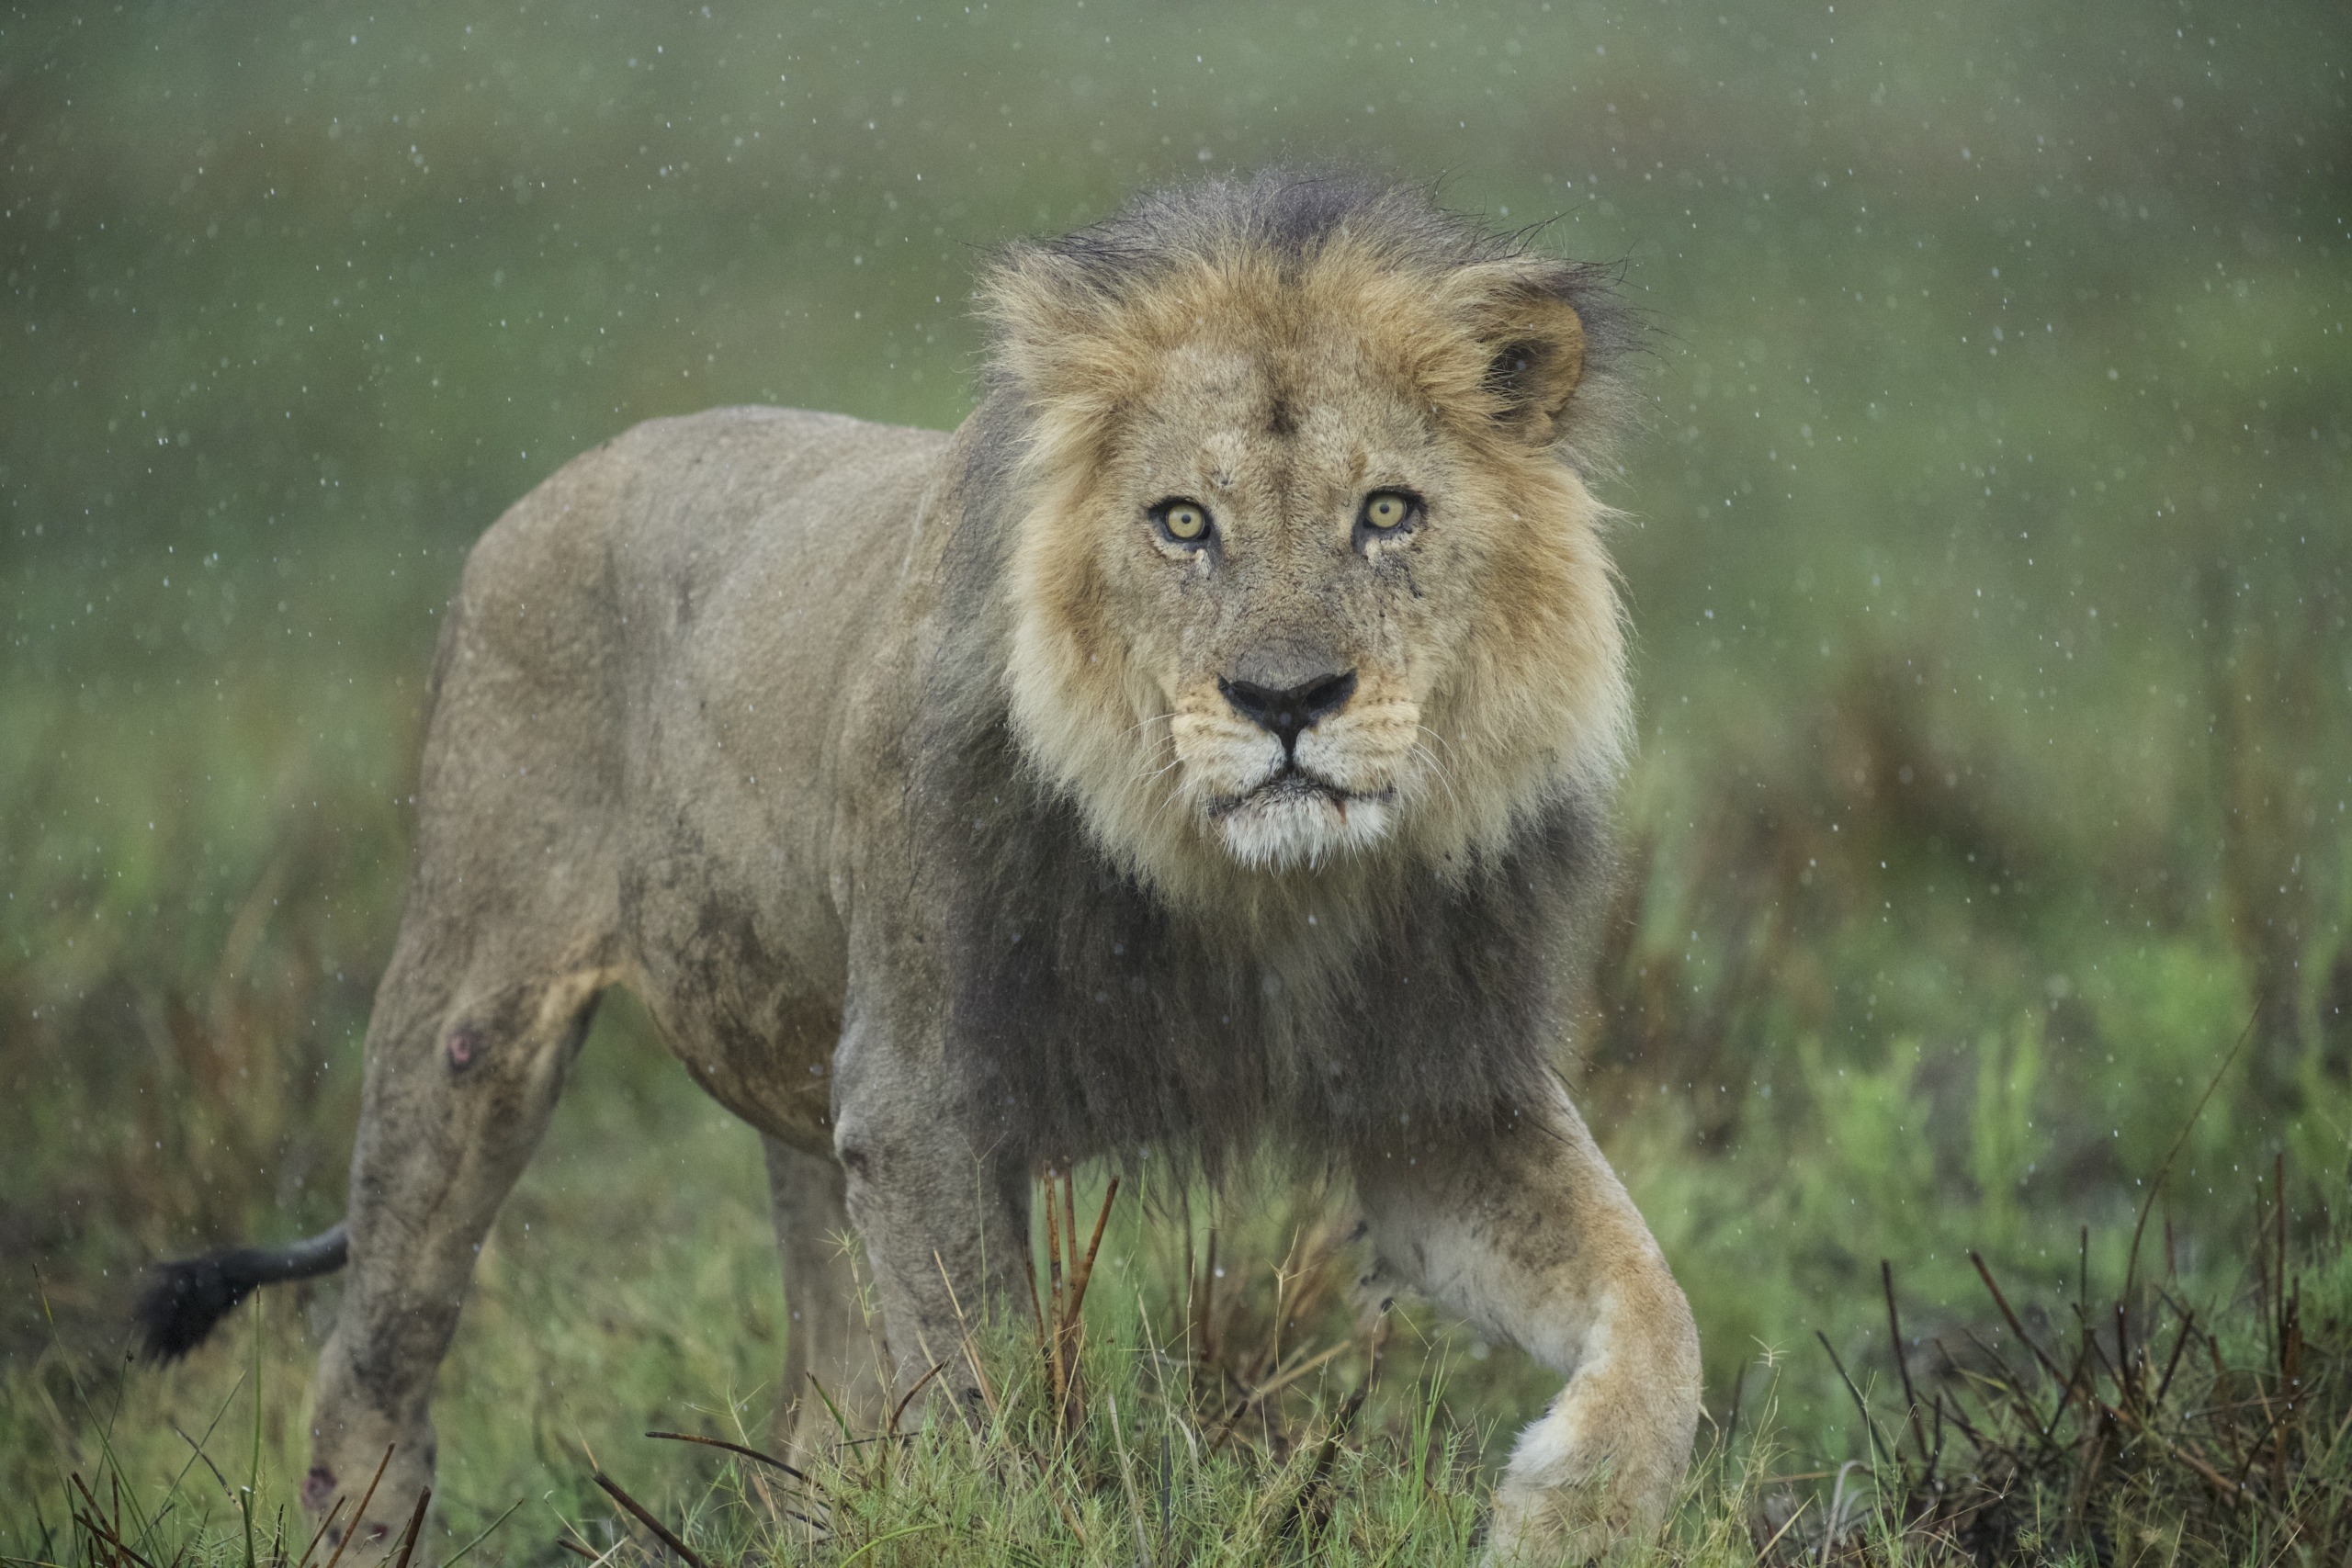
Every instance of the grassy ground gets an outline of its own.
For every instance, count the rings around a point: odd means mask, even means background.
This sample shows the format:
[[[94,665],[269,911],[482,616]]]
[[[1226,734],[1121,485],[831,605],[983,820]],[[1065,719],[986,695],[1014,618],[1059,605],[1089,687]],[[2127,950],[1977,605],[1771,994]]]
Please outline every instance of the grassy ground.
[[[1042,1269],[1040,1323],[978,1333],[962,1349],[983,1369],[989,1411],[974,1427],[944,1420],[899,1443],[858,1442],[797,1470],[762,1454],[777,1321],[773,1285],[741,1236],[760,1219],[740,1163],[732,1194],[658,1208],[663,1240],[623,1233],[599,1262],[635,1264],[635,1277],[566,1279],[532,1241],[562,1217],[561,1178],[537,1175],[484,1256],[482,1287],[443,1382],[441,1506],[413,1539],[370,1554],[445,1562],[473,1548],[494,1559],[656,1560],[662,1533],[699,1562],[1471,1563],[1482,1535],[1480,1455],[1519,1376],[1414,1317],[1366,1320],[1341,1310],[1347,1259],[1310,1228],[1283,1231],[1264,1210],[1220,1215],[1216,1254],[1199,1227],[1189,1258],[1169,1255],[1182,1211],[1085,1192],[1076,1213],[1114,1216],[1102,1260],[1059,1305]],[[2148,1232],[2128,1279],[2083,1270],[2071,1300],[1985,1273],[1984,1330],[1904,1321],[1893,1285],[1875,1305],[1908,1348],[1886,1371],[1824,1351],[1866,1434],[1843,1463],[1783,1421],[1793,1367],[1766,1368],[1711,1414],[1685,1502],[1667,1539],[1639,1557],[1664,1567],[1758,1562],[2339,1562],[2352,1540],[2352,1249],[2332,1230],[2298,1244],[2278,1207],[2247,1211],[2242,1279],[2211,1294],[2177,1270],[2172,1235]],[[127,1568],[147,1562],[294,1564],[307,1538],[291,1498],[302,1460],[287,1398],[314,1345],[318,1302],[266,1298],[230,1342],[161,1377],[58,1348],[9,1375],[6,1438],[71,1479],[20,1494],[16,1561]]]
[[[975,245],[1080,221],[1145,183],[1275,157],[1445,175],[1459,203],[1512,222],[1559,216],[1545,243],[1621,260],[1657,328],[1645,424],[1611,493],[1638,638],[1642,758],[1623,803],[1633,850],[1577,1066],[1590,1114],[1700,1314],[1711,1412],[1731,1434],[1692,1497],[1687,1550],[1729,1561],[1805,1505],[1775,1552],[1928,1494],[1890,1455],[1906,1370],[1930,1411],[2007,1374],[2048,1416],[2080,1349],[2077,1310],[2121,1292],[2134,1221],[2154,1190],[2135,1292],[2153,1278],[2223,1333],[2136,1428],[2078,1393],[2050,1438],[1948,1444],[1947,1461],[2056,1500],[1995,1544],[2019,1558],[2236,1561],[2325,1540],[2278,1525],[2297,1477],[2343,1475],[2303,1397],[2292,1423],[2226,1425],[2278,1393],[2282,1269],[2304,1280],[2301,1339],[2324,1366],[2342,1344],[2343,1253],[2333,1240],[2352,1141],[2352,39],[2335,8],[2288,6],[2257,18],[2119,4],[1919,9],[808,7],[792,14],[300,6],[0,14],[0,1551],[69,1550],[67,1476],[118,1476],[140,1507],[187,1469],[165,1540],[202,1515],[242,1561],[232,1483],[258,1475],[265,1518],[300,1474],[301,1389],[334,1288],[244,1310],[223,1343],[165,1372],[119,1362],[132,1271],[147,1258],[237,1236],[283,1237],[338,1213],[367,1002],[398,916],[422,679],[435,623],[465,546],[569,452],[639,418],[733,400],[775,400],[935,424],[960,417],[976,344],[964,305]],[[1510,1431],[1551,1389],[1509,1348],[1405,1319],[1309,1503],[1292,1507],[1329,1425],[1372,1378],[1370,1331],[1335,1301],[1295,1331],[1345,1347],[1196,1462],[1204,1427],[1277,1317],[1275,1275],[1320,1212],[1267,1189],[1227,1194],[1218,1212],[1228,1308],[1243,1315],[1204,1371],[1183,1350],[1183,1205],[1136,1201],[1115,1213],[1096,1283],[1090,1402],[1068,1458],[1013,1413],[976,1460],[955,1437],[825,1482],[836,1531],[814,1551],[865,1562],[1245,1558],[1276,1538],[1322,1562],[1447,1561]],[[566,1520],[594,1549],[626,1537],[588,1456],[713,1551],[804,1549],[715,1453],[638,1434],[761,1435],[784,1330],[751,1135],[701,1100],[626,1006],[611,1009],[543,1151],[488,1247],[444,1389],[435,1562],[521,1500],[484,1558],[548,1558]],[[2214,1507],[2186,1462],[2260,1470],[2268,1491]],[[2256,1269],[2279,1156],[2288,1186],[2284,1250]],[[2139,1294],[2110,1362],[2163,1322],[2162,1300]],[[1881,1263],[1891,1265],[1905,1363],[1893,1355]],[[1995,1305],[1968,1254],[1983,1254],[2017,1311]]]

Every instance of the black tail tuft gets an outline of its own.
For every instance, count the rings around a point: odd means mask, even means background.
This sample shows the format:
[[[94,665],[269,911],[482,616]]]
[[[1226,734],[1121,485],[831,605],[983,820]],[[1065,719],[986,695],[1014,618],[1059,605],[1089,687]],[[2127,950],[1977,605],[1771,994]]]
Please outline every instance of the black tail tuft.
[[[346,1228],[340,1223],[326,1232],[278,1249],[243,1248],[154,1265],[154,1281],[135,1305],[133,1315],[145,1354],[152,1360],[166,1364],[184,1356],[204,1342],[218,1323],[260,1285],[322,1275],[341,1268],[347,1258]]]
[[[248,1254],[228,1253],[167,1262],[154,1266],[155,1281],[136,1304],[134,1317],[147,1359],[164,1364],[183,1357],[202,1343],[220,1321],[263,1281],[254,1270],[235,1268]]]

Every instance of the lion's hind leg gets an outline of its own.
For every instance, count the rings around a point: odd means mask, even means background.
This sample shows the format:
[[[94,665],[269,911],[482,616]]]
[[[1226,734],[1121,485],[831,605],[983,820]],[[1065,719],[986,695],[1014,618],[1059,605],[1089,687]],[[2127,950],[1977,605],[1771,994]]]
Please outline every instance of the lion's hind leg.
[[[1521,1435],[1497,1492],[1489,1552],[1498,1562],[1597,1562],[1653,1537],[1667,1515],[1690,1459],[1700,1406],[1700,1351],[1692,1316],[1651,1235],[1563,1091],[1548,1103],[1476,1143],[1372,1151],[1358,1163],[1358,1184],[1381,1266],[1500,1339],[1516,1344],[1569,1380],[1544,1414]]]
[[[356,1529],[362,1544],[396,1529],[434,1476],[435,1441],[429,1404],[436,1371],[451,1339],[483,1236],[541,1136],[610,969],[594,947],[537,953],[444,924],[414,898],[370,1021],[366,1077],[347,1209],[349,1274],[335,1325],[322,1354],[312,1393],[312,1461],[302,1499],[315,1516],[344,1496],[346,1509],[335,1535]],[[363,1518],[354,1511],[380,1462],[384,1471]]]

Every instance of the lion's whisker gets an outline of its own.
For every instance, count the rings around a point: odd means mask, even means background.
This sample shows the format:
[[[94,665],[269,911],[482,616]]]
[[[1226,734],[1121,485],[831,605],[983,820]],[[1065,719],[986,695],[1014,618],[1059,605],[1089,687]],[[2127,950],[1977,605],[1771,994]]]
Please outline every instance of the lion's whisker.
[[[1431,774],[1445,791],[1456,810],[1462,809],[1462,802],[1459,795],[1455,790],[1443,760],[1423,743],[1417,740],[1410,747],[1411,753],[1424,759],[1429,765]]]
[[[1433,738],[1451,754],[1455,750],[1453,744],[1448,737],[1425,723],[1417,723],[1416,728],[1422,732]]]

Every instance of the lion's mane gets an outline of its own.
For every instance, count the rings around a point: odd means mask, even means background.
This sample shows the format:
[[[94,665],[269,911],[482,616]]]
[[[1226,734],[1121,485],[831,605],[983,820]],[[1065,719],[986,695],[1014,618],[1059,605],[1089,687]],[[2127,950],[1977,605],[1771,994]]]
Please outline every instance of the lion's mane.
[[[915,776],[936,880],[954,923],[946,978],[956,1071],[983,1122],[1035,1165],[1158,1149],[1209,1164],[1255,1145],[1309,1159],[1373,1147],[1405,1156],[1427,1136],[1513,1117],[1553,1067],[1610,863],[1605,802],[1622,767],[1629,714],[1614,589],[1596,542],[1576,566],[1590,633],[1539,645],[1549,664],[1501,649],[1482,661],[1485,703],[1526,705],[1538,682],[1574,690],[1573,738],[1532,764],[1466,770],[1459,786],[1496,797],[1448,803],[1464,826],[1450,840],[1413,840],[1288,876],[1239,873],[1204,843],[1195,866],[1121,840],[1121,822],[1148,816],[1149,804],[1109,809],[1013,720],[1022,530],[1039,526],[1040,502],[1089,459],[1087,421],[1112,413],[1054,378],[1069,370],[1038,338],[1088,321],[1149,316],[1156,293],[1210,274],[1291,288],[1326,265],[1385,269],[1408,294],[1442,295],[1449,278],[1483,266],[1571,307],[1582,329],[1583,364],[1573,406],[1547,452],[1484,442],[1514,411],[1500,374],[1454,378],[1444,413],[1540,507],[1567,508],[1581,547],[1604,513],[1584,492],[1626,405],[1624,365],[1638,331],[1599,267],[1554,260],[1438,208],[1419,194],[1340,178],[1278,172],[1144,197],[1104,224],[1004,254],[986,292],[997,333],[980,408],[963,437],[941,646],[929,654],[929,724]]]

